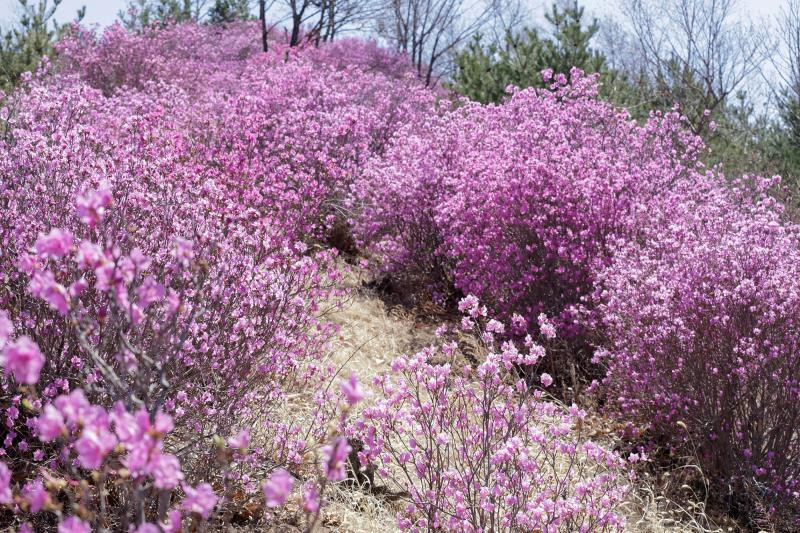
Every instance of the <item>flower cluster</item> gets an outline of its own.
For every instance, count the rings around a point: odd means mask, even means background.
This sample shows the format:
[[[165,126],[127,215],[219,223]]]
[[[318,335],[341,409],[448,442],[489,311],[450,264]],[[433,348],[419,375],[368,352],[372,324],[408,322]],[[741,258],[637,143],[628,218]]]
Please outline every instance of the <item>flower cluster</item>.
[[[2,500],[23,521],[44,512],[57,513],[65,531],[93,528],[180,528],[181,523],[227,519],[255,495],[263,502],[259,480],[282,470],[303,481],[304,511],[318,518],[326,483],[342,481],[348,444],[329,430],[330,422],[364,397],[357,382],[347,380],[338,403],[326,388],[335,373],[323,360],[333,328],[325,314],[339,303],[337,252],[320,246],[320,238],[344,208],[347,185],[369,159],[381,153],[399,123],[411,122],[435,100],[411,79],[381,72],[405,61],[368,44],[360,54],[363,65],[344,68],[345,49],[291,49],[277,44],[270,54],[258,53],[258,28],[251,23],[219,27],[186,24],[130,33],[115,25],[99,36],[76,26],[66,33],[53,68],[42,69],[11,95],[0,97],[0,355],[6,378],[0,379],[0,412],[7,428],[0,442],[0,453],[9,459],[0,473]],[[301,387],[318,401],[312,422],[285,410],[287,391]],[[277,516],[261,512],[267,522]]]
[[[602,272],[601,314],[606,343],[595,356],[607,366],[606,394],[634,422],[645,422],[653,430],[676,443],[691,441],[698,451],[701,466],[715,481],[736,487],[741,504],[752,498],[770,514],[796,517],[800,495],[800,449],[793,420],[800,416],[800,344],[800,228],[781,220],[782,207],[764,193],[767,180],[754,188],[743,180],[730,189],[671,192],[654,215],[667,223],[640,227],[640,240],[618,245],[612,264]]]
[[[373,161],[364,180],[355,183],[354,192],[364,207],[356,225],[358,236],[385,257],[385,268],[418,274],[436,283],[449,283],[463,294],[474,294],[488,305],[493,314],[508,321],[515,312],[534,325],[540,312],[552,317],[561,337],[571,338],[581,333],[574,306],[586,305],[598,271],[610,260],[609,240],[632,230],[651,202],[680,175],[696,168],[700,140],[684,132],[678,114],[656,115],[644,126],[637,125],[626,112],[597,99],[596,77],[585,77],[575,69],[569,82],[562,74],[548,89],[515,91],[504,104],[485,106],[471,102],[440,115],[431,115],[423,127],[407,126],[384,157]]]
[[[431,362],[439,350],[433,346],[409,357],[401,357],[393,362],[391,376],[379,376],[375,381],[383,396],[364,411],[362,418],[350,430],[365,442],[359,457],[364,464],[376,463],[378,474],[389,484],[409,494],[410,505],[398,515],[398,526],[415,531],[614,531],[621,530],[625,521],[617,508],[627,495],[626,460],[581,437],[579,428],[586,413],[574,406],[565,412],[555,404],[544,400],[542,391],[534,391],[512,371],[515,364],[533,364],[545,351],[528,337],[525,353],[507,341],[498,348],[492,334],[474,325],[475,331],[491,350],[479,367],[460,369]],[[478,307],[465,300],[465,312]],[[548,385],[549,375],[541,375],[542,384]]]

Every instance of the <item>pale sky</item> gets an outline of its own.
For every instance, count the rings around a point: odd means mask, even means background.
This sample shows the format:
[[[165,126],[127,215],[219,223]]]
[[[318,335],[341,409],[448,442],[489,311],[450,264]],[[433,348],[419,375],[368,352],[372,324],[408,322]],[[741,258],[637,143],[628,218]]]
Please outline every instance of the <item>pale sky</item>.
[[[123,0],[62,0],[57,13],[57,17],[60,22],[65,22],[70,20],[74,17],[77,10],[84,4],[87,8],[85,22],[89,24],[109,25],[116,19],[118,12],[126,6],[127,2]],[[746,18],[764,16],[770,16],[778,14],[781,6],[787,0],[739,0],[741,15]],[[608,15],[615,14],[617,2],[613,0],[584,0],[580,3],[586,6],[588,12],[601,19]],[[0,0],[0,22],[6,22],[13,19],[18,5],[18,0]],[[533,11],[541,11],[541,6],[549,5],[549,1],[529,0]],[[662,0],[650,0],[657,2]]]

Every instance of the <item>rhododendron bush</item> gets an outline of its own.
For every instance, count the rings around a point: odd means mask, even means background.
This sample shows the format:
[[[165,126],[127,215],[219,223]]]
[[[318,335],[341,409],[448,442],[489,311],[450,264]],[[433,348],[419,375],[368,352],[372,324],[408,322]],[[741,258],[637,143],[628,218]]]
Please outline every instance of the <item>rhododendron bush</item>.
[[[734,486],[740,504],[752,497],[767,513],[796,519],[800,479],[799,444],[796,428],[800,410],[800,368],[797,363],[800,337],[799,227],[781,220],[782,207],[764,193],[774,180],[756,179],[755,187],[741,180],[732,191],[722,188],[685,193],[665,200],[663,209],[653,215],[664,223],[640,228],[638,241],[619,245],[612,263],[601,275],[603,289],[601,311],[608,343],[596,356],[608,366],[607,395],[634,420],[643,420],[675,443],[688,440],[698,448],[700,464],[713,479]]]
[[[478,335],[490,352],[476,368],[433,363],[434,356],[451,358],[458,345],[451,341],[393,361],[392,375],[375,378],[383,397],[364,411],[363,419],[350,430],[361,437],[365,445],[359,455],[361,462],[377,464],[377,475],[410,494],[410,504],[396,517],[401,528],[416,531],[620,531],[625,523],[619,508],[630,489],[626,482],[626,460],[596,444],[583,440],[578,428],[586,414],[574,405],[567,411],[543,398],[543,391],[534,391],[512,371],[515,364],[531,365],[544,355],[544,349],[527,336],[523,352],[510,342],[499,343],[495,334],[502,332],[502,323],[492,319],[482,328],[482,320],[471,319],[484,313],[475,297],[463,300],[462,309],[468,313],[461,327]],[[540,380],[546,387],[552,382],[545,373]]]
[[[369,166],[370,177],[356,184],[355,191],[365,210],[357,225],[359,237],[387,256],[386,268],[401,271],[413,270],[438,282],[448,282],[464,294],[473,293],[505,320],[518,313],[533,327],[540,312],[555,317],[556,325],[566,337],[580,333],[573,307],[584,303],[593,288],[596,272],[609,262],[609,238],[631,230],[652,199],[675,180],[696,168],[700,140],[683,131],[678,115],[655,116],[644,126],[638,126],[625,112],[597,99],[596,79],[575,71],[570,82],[560,74],[549,90],[530,89],[513,94],[504,105],[466,104],[441,117],[434,117],[422,128],[407,128],[385,156]]]
[[[2,408],[6,423],[2,444],[6,457],[2,502],[26,520],[43,511],[62,520],[61,529],[141,526],[158,521],[165,531],[231,514],[221,512],[236,492],[239,505],[260,494],[261,477],[277,472],[271,491],[287,470],[307,480],[302,489],[310,522],[317,520],[326,481],[341,481],[346,446],[327,431],[339,408],[326,384],[335,377],[322,362],[332,327],[325,322],[325,311],[337,302],[335,252],[322,249],[318,242],[336,214],[337,199],[363,163],[383,149],[396,123],[410,121],[434,100],[411,81],[340,64],[337,51],[295,50],[253,55],[248,47],[259,37],[254,24],[222,28],[185,25],[131,34],[114,25],[99,37],[77,27],[59,44],[60,57],[1,100],[0,155],[0,323],[3,365]],[[287,391],[301,383],[317,403],[310,421],[285,408]],[[365,45],[363,61],[379,50]]]

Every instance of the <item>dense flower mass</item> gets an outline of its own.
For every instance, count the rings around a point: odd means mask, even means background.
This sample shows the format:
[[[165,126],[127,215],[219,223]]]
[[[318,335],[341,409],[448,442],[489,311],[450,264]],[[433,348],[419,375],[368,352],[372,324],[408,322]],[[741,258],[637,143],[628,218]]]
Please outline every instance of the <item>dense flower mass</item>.
[[[19,524],[40,519],[66,533],[105,528],[145,532],[226,527],[236,505],[270,526],[295,509],[311,531],[320,521],[327,488],[376,475],[406,498],[396,520],[402,529],[468,531],[604,531],[624,528],[620,507],[630,489],[628,461],[585,438],[583,410],[545,401],[560,377],[557,360],[544,372],[535,369],[557,343],[594,349],[592,361],[605,377],[594,386],[610,412],[674,450],[695,452],[704,472],[743,503],[794,525],[800,515],[800,450],[796,428],[800,415],[800,230],[767,193],[779,178],[728,179],[701,162],[704,146],[677,112],[654,113],[643,124],[598,98],[597,77],[545,72],[546,89],[510,90],[503,104],[479,106],[421,86],[405,57],[352,38],[315,48],[274,42],[262,53],[256,23],[169,25],[130,32],[115,24],[101,34],[76,26],[65,30],[56,58],[0,100],[0,411],[5,421],[0,448],[0,507]],[[440,344],[394,360],[390,376],[376,376],[371,390],[353,374],[340,376],[325,358],[334,329],[325,314],[342,301],[338,248],[367,257],[396,279],[404,277],[462,314],[456,327],[439,328]],[[458,338],[447,331],[477,337],[485,354],[458,368]],[[291,393],[302,387],[314,404],[310,422],[292,411]]]
[[[215,510],[237,487],[255,498],[260,491],[245,472],[263,467],[308,470],[307,459],[327,443],[327,425],[334,411],[322,405],[333,397],[322,388],[332,375],[322,361],[332,326],[325,322],[325,312],[338,301],[336,252],[319,246],[331,226],[342,217],[343,196],[362,165],[381,152],[399,124],[410,122],[434,103],[434,96],[402,73],[405,59],[374,46],[291,49],[277,42],[270,54],[259,53],[257,26],[248,23],[221,27],[185,24],[130,33],[116,24],[99,35],[75,26],[58,45],[59,58],[0,101],[0,359],[5,373],[0,406],[7,423],[1,451],[11,461],[0,474],[33,461],[32,479],[19,487],[2,477],[3,502],[11,504],[10,493],[20,494],[27,516],[60,510],[46,502],[79,497],[67,487],[86,476],[114,486],[119,508],[110,510],[102,493],[80,495],[80,518],[64,516],[60,529],[77,531],[111,520],[146,528],[145,517],[166,530],[179,530],[182,520],[214,520]],[[285,391],[301,380],[321,404],[312,428],[273,413],[285,402]],[[340,440],[331,439],[335,459],[310,468],[332,482],[345,478]],[[323,488],[312,475],[304,486],[311,508],[319,509]],[[364,398],[357,381],[349,380],[342,389],[350,406]],[[168,507],[172,492],[183,496],[178,507]]]
[[[515,92],[505,104],[498,106],[467,104],[443,116],[431,118],[426,127],[406,130],[387,155],[369,168],[371,175],[355,190],[364,204],[364,214],[358,226],[360,236],[388,256],[389,268],[424,270],[420,273],[448,280],[464,294],[475,294],[505,319],[517,312],[533,325],[541,311],[555,317],[562,333],[575,334],[576,322],[572,307],[584,302],[592,289],[596,272],[608,262],[610,237],[628,232],[651,200],[677,176],[695,167],[698,140],[682,132],[678,115],[656,116],[641,128],[625,112],[597,100],[596,82],[574,71],[571,83],[561,76],[550,89]]]
[[[794,421],[800,417],[800,371],[797,364],[800,353],[800,227],[781,221],[781,206],[763,192],[773,180],[760,180],[756,183],[739,182],[733,190],[721,189],[681,193],[655,214],[663,223],[640,227],[639,240],[618,245],[613,262],[602,274],[601,314],[608,342],[596,356],[608,366],[607,391],[621,409],[647,421],[660,432],[677,441],[692,440],[700,447],[700,461],[710,474],[739,487],[743,497],[757,498],[771,514],[791,514],[800,493],[800,464],[796,458],[800,450]]]

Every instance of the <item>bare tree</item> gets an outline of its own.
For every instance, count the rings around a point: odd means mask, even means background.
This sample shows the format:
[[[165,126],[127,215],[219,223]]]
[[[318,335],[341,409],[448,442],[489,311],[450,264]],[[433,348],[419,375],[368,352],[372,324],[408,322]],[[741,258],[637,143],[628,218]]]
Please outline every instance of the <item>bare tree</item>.
[[[384,0],[380,15],[378,28],[379,34],[395,46],[397,50],[408,54],[419,74],[428,84],[432,83],[435,66],[442,58],[451,53],[467,39],[496,19],[500,13],[509,13],[504,8],[510,2],[502,0]]]
[[[748,22],[735,17],[736,0],[672,0],[668,2],[654,2],[646,0],[623,0],[623,12],[627,15],[634,39],[641,55],[641,66],[663,97],[679,103],[697,134],[707,131],[711,114],[724,103],[729,96],[742,88],[746,81],[758,68],[764,59],[765,45],[768,41],[765,31],[752,21]]]
[[[790,0],[782,9],[780,14],[776,19],[776,24],[779,53],[772,55],[772,63],[781,83],[777,84],[769,83],[773,95],[776,100],[783,119],[787,123],[796,139],[800,139],[800,0]]]
[[[332,39],[343,31],[358,27],[373,19],[378,5],[379,0],[272,0],[276,5],[272,14],[277,16],[278,23],[289,22],[290,32],[289,42],[291,46],[296,46],[304,39],[318,44]]]

